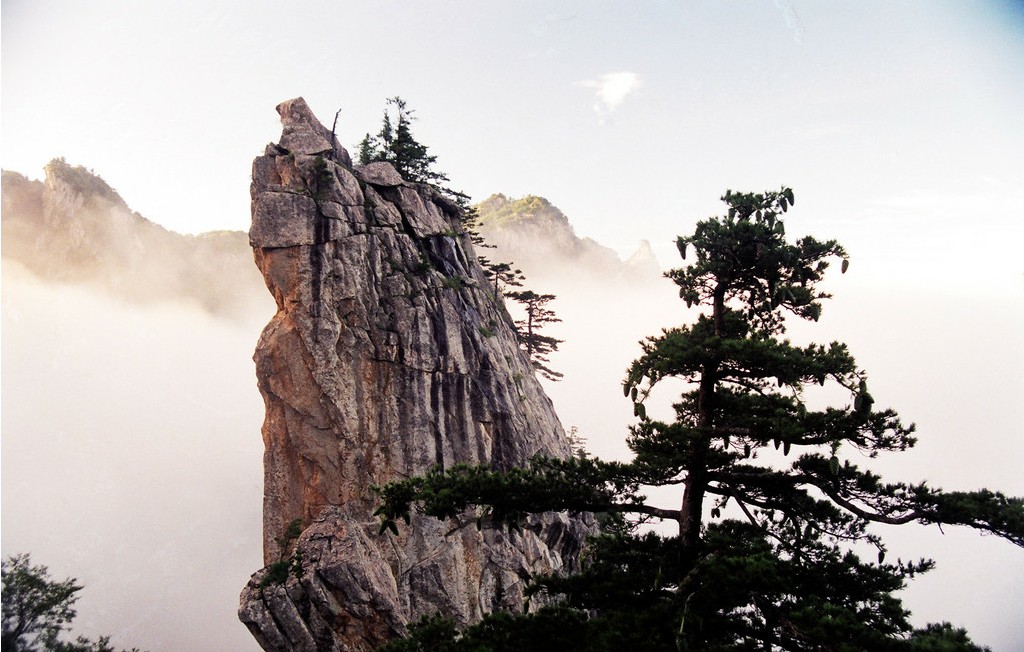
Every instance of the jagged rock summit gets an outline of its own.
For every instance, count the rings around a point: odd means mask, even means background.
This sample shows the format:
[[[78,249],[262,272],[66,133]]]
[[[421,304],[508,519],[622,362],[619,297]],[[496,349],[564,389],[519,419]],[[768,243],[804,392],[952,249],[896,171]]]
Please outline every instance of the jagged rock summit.
[[[253,164],[251,246],[278,310],[261,335],[255,355],[259,387],[265,401],[264,569],[256,573],[242,592],[239,616],[265,650],[368,650],[402,633],[419,617],[440,612],[468,624],[494,609],[522,609],[524,579],[532,572],[560,571],[574,565],[587,528],[582,521],[554,513],[530,522],[519,534],[477,525],[471,514],[459,524],[414,516],[412,526],[379,536],[372,485],[462,462],[506,468],[526,462],[533,454],[566,455],[570,450],[563,430],[520,347],[502,298],[493,296],[459,220],[459,207],[431,186],[405,182],[387,162],[352,167],[348,154],[299,97],[277,106],[284,127],[280,144],[271,144]]]

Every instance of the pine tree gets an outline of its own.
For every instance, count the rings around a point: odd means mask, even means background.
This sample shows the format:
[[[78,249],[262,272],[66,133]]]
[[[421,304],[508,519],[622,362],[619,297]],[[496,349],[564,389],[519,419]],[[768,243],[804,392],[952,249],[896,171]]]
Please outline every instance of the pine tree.
[[[436,650],[513,649],[500,642],[546,636],[562,650],[978,650],[963,631],[944,623],[913,631],[896,593],[912,577],[933,567],[931,560],[886,562],[886,548],[872,523],[965,525],[1024,546],[1024,500],[986,490],[947,493],[922,483],[887,482],[854,462],[914,446],[914,425],[904,425],[893,409],[876,409],[865,375],[843,343],[798,346],[785,339],[786,319],[818,320],[826,294],[817,286],[834,262],[846,273],[849,257],[837,242],[786,238],[783,217],[795,200],[790,189],[758,194],[726,192],[727,215],[698,222],[694,234],[677,239],[680,256],[691,264],[669,272],[686,304],[702,309],[694,324],[670,329],[645,341],[622,386],[639,419],[627,440],[635,456],[630,463],[603,462],[594,458],[534,459],[527,468],[501,473],[482,467],[458,466],[380,488],[380,515],[385,524],[416,510],[441,518],[456,518],[471,506],[483,506],[493,526],[516,527],[524,514],[548,511],[593,512],[602,516],[602,532],[589,542],[584,570],[574,575],[534,577],[530,591],[562,600],[533,614],[492,617],[458,634],[453,628]],[[669,423],[647,417],[646,403],[653,389],[669,377],[685,383]],[[681,497],[678,510],[649,505],[643,486],[676,487]],[[819,410],[805,402],[805,389],[824,384],[846,398]],[[653,519],[677,523],[677,535],[659,535],[638,526]],[[876,560],[861,559],[865,548],[874,548]]]
[[[430,184],[456,195],[462,194],[445,188],[443,184],[449,181],[448,176],[435,168],[437,156],[428,153],[428,147],[420,142],[413,136],[411,126],[415,119],[414,110],[408,108],[406,101],[397,96],[387,99],[380,130],[375,136],[367,134],[359,146],[359,163],[364,165],[373,162],[384,161],[392,164],[403,178],[412,182]]]
[[[494,282],[494,297],[503,296],[508,288],[513,287],[522,287],[522,282],[526,279],[520,269],[514,268],[512,263],[492,263],[485,258],[480,257],[481,263],[484,268],[485,276]]]
[[[553,381],[560,380],[564,375],[549,368],[549,355],[554,352],[563,341],[539,332],[545,325],[562,321],[547,305],[557,297],[553,294],[538,294],[531,290],[508,293],[508,297],[521,304],[525,313],[525,317],[515,322],[520,342],[533,366],[546,378]]]

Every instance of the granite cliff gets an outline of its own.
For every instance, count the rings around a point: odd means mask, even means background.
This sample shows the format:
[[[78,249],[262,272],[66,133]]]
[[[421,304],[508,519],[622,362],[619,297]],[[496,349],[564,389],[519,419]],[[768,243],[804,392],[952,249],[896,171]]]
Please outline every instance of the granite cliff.
[[[587,528],[582,522],[559,513],[532,520],[519,534],[477,525],[472,513],[457,524],[413,516],[412,526],[379,536],[372,485],[462,462],[506,468],[526,462],[533,454],[564,455],[570,450],[561,425],[520,348],[503,300],[492,295],[459,219],[459,207],[433,187],[405,182],[387,162],[353,167],[348,154],[299,97],[277,106],[283,125],[281,140],[253,162],[251,243],[258,266],[278,307],[260,339],[255,355],[259,387],[265,403],[264,569],[255,574],[242,592],[239,616],[265,650],[367,650],[402,633],[420,616],[440,612],[468,623],[495,609],[522,609],[524,580],[533,572],[559,571],[573,566]],[[296,538],[284,535],[295,522],[301,532]]]

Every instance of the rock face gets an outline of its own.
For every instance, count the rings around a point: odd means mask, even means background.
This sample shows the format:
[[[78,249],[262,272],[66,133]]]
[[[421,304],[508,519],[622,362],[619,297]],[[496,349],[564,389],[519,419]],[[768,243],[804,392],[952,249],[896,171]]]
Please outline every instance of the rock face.
[[[587,528],[582,522],[554,513],[532,521],[521,534],[477,526],[471,514],[460,524],[414,516],[412,526],[379,536],[372,485],[461,462],[506,468],[526,462],[533,454],[564,455],[570,451],[561,425],[519,347],[502,300],[493,298],[459,219],[459,208],[433,188],[405,182],[386,162],[351,168],[348,155],[299,97],[278,106],[284,128],[281,143],[269,146],[253,165],[251,246],[278,310],[260,338],[255,357],[259,386],[266,404],[265,441],[264,563],[291,561],[287,579],[257,572],[242,593],[239,615],[265,650],[366,650],[405,632],[409,623],[437,611],[468,623],[495,609],[522,609],[524,579],[532,572],[557,571],[573,566]],[[303,531],[296,541],[282,535],[297,518]]]

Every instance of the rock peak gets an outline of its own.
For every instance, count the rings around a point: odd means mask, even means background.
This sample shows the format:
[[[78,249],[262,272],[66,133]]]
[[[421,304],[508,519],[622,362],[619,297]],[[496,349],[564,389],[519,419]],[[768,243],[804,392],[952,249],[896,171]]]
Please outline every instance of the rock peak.
[[[241,596],[239,616],[265,650],[365,650],[405,633],[408,623],[438,612],[470,624],[494,609],[522,609],[524,575],[573,567],[587,528],[583,522],[556,513],[531,520],[520,534],[476,525],[474,514],[454,525],[414,515],[411,527],[380,535],[371,486],[458,463],[487,464],[501,469],[524,464],[536,453],[559,456],[570,453],[564,431],[522,351],[502,298],[493,295],[461,223],[458,206],[433,187],[404,181],[389,164],[351,167],[345,153],[299,98],[280,104],[283,136],[253,163],[251,245],[278,310],[260,337],[255,356],[258,384],[266,406],[264,531],[265,569],[255,574]],[[297,539],[286,536],[292,522],[301,525]]]
[[[629,257],[625,262],[625,265],[635,270],[641,271],[649,275],[654,276],[660,274],[660,265],[654,252],[650,242],[643,238],[639,243],[637,248]]]
[[[332,158],[350,168],[352,163],[349,153],[337,140],[333,133],[326,128],[315,116],[305,100],[301,96],[278,104],[276,110],[280,116],[283,128],[279,146],[293,154],[312,155],[331,153]]]

